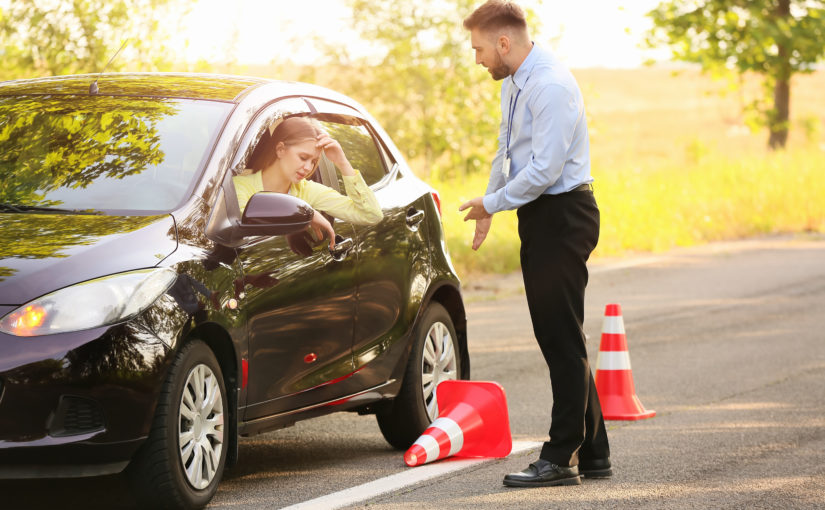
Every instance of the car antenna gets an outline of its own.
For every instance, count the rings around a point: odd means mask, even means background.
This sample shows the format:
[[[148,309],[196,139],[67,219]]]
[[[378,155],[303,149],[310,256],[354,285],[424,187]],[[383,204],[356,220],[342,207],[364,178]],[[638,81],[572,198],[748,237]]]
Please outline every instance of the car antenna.
[[[89,92],[90,95],[98,95],[99,89],[97,83],[99,79],[114,59],[125,46],[129,40],[128,38],[123,41],[120,47],[115,53],[109,60],[106,65],[92,84],[90,85]]]

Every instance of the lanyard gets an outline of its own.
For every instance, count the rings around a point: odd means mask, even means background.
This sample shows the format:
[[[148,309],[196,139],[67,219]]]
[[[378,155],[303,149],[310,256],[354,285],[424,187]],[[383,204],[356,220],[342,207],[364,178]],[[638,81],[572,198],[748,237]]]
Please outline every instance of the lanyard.
[[[522,89],[518,89],[514,99],[511,93],[508,120],[507,137],[506,152],[506,156],[509,160],[510,154],[510,150],[509,152],[510,145],[512,126],[514,114],[518,99]],[[512,85],[516,86],[514,80]],[[526,85],[526,80],[525,81],[525,87]]]

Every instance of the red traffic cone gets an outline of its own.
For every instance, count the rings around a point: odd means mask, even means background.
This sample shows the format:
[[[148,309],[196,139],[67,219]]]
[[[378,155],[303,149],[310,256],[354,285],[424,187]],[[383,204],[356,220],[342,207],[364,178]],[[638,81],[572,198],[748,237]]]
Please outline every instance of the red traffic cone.
[[[439,416],[405,453],[404,460],[408,466],[416,466],[454,455],[465,457],[505,457],[511,452],[512,444],[505,393],[502,386],[494,382],[447,380],[438,384],[436,396],[439,410]]]
[[[637,420],[655,417],[655,410],[646,410],[636,395],[620,304],[608,304],[606,308],[600,347],[596,365],[595,383],[602,409],[604,420]]]

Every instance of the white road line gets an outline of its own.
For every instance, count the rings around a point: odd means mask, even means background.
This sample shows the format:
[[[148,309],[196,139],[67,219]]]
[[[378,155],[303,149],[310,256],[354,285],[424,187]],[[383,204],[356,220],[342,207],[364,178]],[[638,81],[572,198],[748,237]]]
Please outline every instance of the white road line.
[[[350,505],[436,477],[495,459],[488,458],[469,458],[451,457],[433,463],[408,469],[393,475],[334,493],[287,507],[281,510],[331,510]],[[541,446],[541,442],[514,441],[511,454],[513,454]]]

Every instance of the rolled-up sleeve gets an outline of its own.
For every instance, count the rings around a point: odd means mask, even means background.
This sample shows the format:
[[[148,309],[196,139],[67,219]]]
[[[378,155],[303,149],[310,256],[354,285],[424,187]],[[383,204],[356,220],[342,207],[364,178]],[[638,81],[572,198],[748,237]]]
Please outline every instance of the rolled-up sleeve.
[[[527,110],[532,118],[531,153],[527,164],[514,173],[513,177],[503,186],[490,193],[490,186],[484,200],[484,208],[490,213],[514,209],[532,201],[544,192],[559,179],[565,164],[568,150],[571,145],[576,127],[582,119],[584,108],[575,94],[558,84],[547,84],[534,90],[527,102]],[[493,174],[497,173],[494,166]]]

